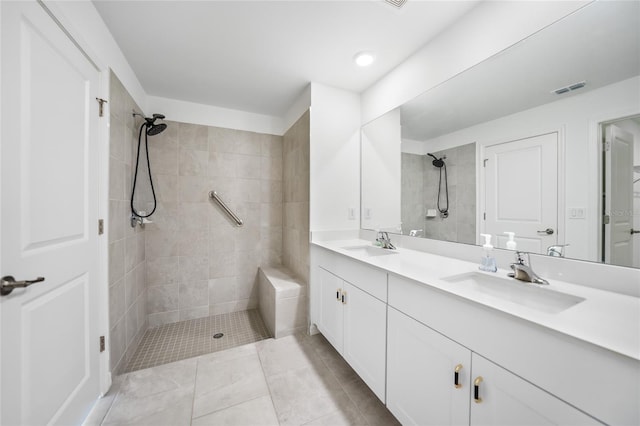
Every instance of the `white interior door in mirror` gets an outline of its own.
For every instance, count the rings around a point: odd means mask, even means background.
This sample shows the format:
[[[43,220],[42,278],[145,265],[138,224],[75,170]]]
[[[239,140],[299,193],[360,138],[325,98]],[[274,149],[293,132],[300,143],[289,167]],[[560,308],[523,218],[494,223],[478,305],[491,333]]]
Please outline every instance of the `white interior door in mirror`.
[[[30,280],[42,275],[46,280],[26,288],[19,288],[0,298],[1,354],[0,370],[2,391],[0,406],[1,424],[80,424],[99,395],[98,284],[98,245],[97,240],[98,174],[97,104],[99,72],[37,2],[1,2],[2,97],[1,232],[2,275],[12,275],[18,280]]]
[[[499,248],[506,248],[506,236],[503,232],[515,232],[518,250],[536,253],[546,253],[547,247],[558,243],[558,134],[555,132],[485,147],[483,152],[484,192],[481,197],[484,201],[483,232],[494,236],[494,245]]]
[[[622,266],[640,266],[633,264],[633,246],[632,242],[633,216],[633,178],[634,138],[632,134],[612,124],[605,128],[605,213],[609,218],[609,223],[604,223],[604,236],[605,262]]]
[[[365,229],[383,229],[396,232],[401,225],[401,140],[400,109],[395,109],[365,126],[361,133],[362,175],[361,198],[362,202],[361,227]]]

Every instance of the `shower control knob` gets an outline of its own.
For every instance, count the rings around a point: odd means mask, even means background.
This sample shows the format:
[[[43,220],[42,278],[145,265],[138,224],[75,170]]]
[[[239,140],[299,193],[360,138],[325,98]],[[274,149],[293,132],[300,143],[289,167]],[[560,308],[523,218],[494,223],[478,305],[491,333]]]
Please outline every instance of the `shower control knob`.
[[[9,294],[16,288],[26,287],[36,283],[44,281],[46,279],[43,277],[39,277],[33,280],[28,280],[16,281],[13,276],[5,276],[1,278],[0,287],[0,295],[4,296]]]

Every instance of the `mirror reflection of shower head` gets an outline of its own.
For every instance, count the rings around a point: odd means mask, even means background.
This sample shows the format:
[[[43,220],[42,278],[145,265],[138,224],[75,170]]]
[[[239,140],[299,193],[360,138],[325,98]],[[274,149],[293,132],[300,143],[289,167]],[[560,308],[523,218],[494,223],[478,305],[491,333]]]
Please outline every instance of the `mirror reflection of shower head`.
[[[443,158],[445,157],[439,159],[432,154],[431,153],[427,153],[427,155],[432,157],[434,159],[432,162],[433,166],[440,168],[444,166],[444,162]]]

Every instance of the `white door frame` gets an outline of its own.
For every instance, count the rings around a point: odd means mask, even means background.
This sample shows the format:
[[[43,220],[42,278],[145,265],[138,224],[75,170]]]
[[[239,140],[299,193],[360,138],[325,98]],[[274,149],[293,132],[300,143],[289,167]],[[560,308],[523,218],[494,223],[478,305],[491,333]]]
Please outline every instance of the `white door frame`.
[[[98,141],[99,171],[98,217],[104,220],[104,233],[98,239],[98,284],[99,288],[98,315],[98,321],[99,335],[106,337],[106,347],[104,352],[100,353],[100,390],[103,396],[109,389],[112,382],[110,367],[109,304],[108,269],[108,239],[109,231],[108,227],[109,221],[108,215],[109,197],[109,147],[110,141],[109,122],[110,112],[109,103],[104,103],[103,116],[98,123]],[[110,101],[110,68],[101,60],[84,40],[80,33],[70,22],[55,2],[46,2],[46,4],[41,0],[36,0],[89,60],[98,68],[100,84],[98,90],[101,98]]]
[[[604,190],[603,183],[604,178],[602,165],[603,157],[603,143],[604,135],[603,130],[604,126],[636,116],[640,115],[640,109],[636,108],[625,108],[617,112],[598,115],[589,120],[589,130],[588,135],[589,147],[589,170],[597,170],[597,173],[588,175],[588,187],[594,189],[588,192],[588,212],[597,212],[592,215],[587,215],[588,225],[590,230],[596,229],[597,232],[588,232],[588,255],[590,260],[603,263],[603,237],[602,233],[603,209],[604,209],[602,195]]]
[[[483,244],[479,234],[485,232],[485,221],[480,218],[480,213],[486,211],[485,176],[482,162],[485,157],[486,148],[492,146],[553,133],[557,133],[558,140],[557,143],[557,186],[557,228],[558,244],[565,244],[566,232],[566,197],[565,192],[566,188],[565,175],[566,147],[565,149],[566,132],[565,125],[548,129],[539,128],[511,134],[507,137],[489,141],[477,141],[477,147],[478,155],[476,165],[477,198],[476,203],[478,207],[477,221],[476,244],[480,245]]]

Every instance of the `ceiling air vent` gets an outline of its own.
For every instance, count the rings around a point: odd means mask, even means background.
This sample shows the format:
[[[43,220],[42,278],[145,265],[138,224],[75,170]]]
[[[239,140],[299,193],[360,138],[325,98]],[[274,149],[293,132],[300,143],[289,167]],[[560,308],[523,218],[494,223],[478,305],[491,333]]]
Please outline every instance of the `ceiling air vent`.
[[[383,0],[387,3],[399,9],[399,8],[403,7],[407,0]]]
[[[553,90],[551,92],[559,95],[562,94],[575,90],[579,89],[585,86],[586,85],[586,81],[582,81],[570,85]]]

